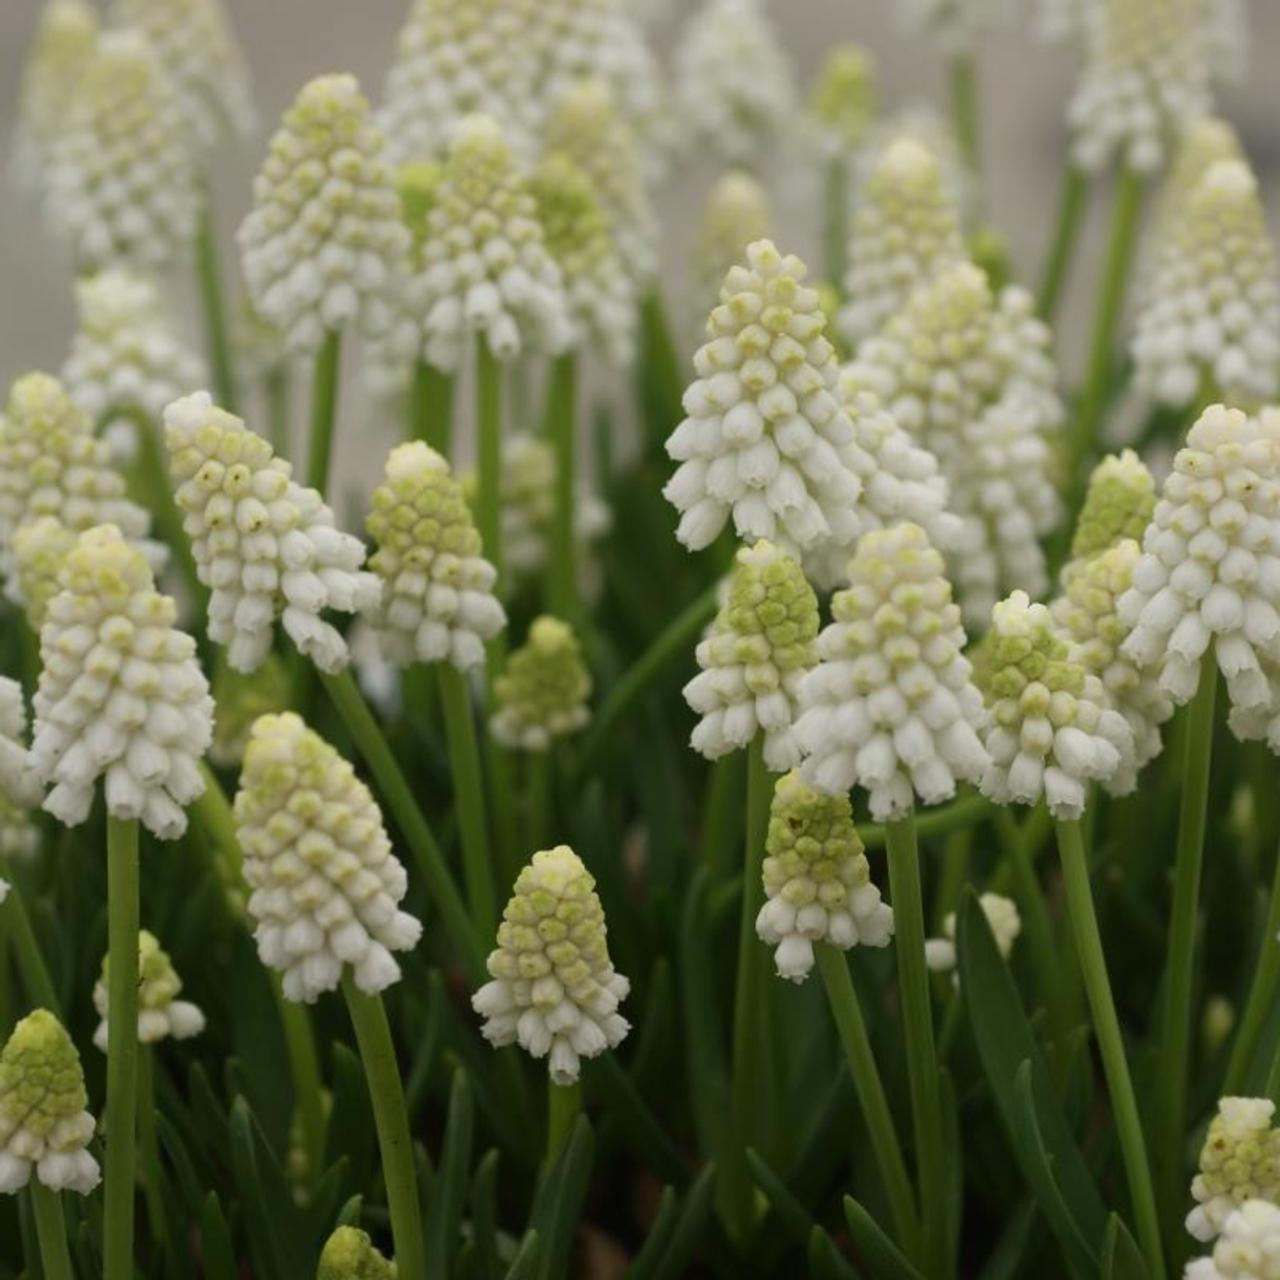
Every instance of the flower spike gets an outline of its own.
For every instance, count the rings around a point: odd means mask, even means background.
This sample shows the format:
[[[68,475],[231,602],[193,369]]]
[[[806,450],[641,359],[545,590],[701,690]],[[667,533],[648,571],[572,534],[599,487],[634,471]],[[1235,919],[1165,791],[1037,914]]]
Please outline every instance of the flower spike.
[[[205,1026],[205,1016],[196,1005],[178,998],[183,985],[168,955],[161,947],[153,934],[143,928],[138,935],[139,961],[138,1015],[137,1037],[141,1044],[153,1044],[167,1038],[186,1039],[202,1033]],[[100,977],[93,989],[93,1002],[100,1019],[94,1038],[95,1045],[106,1053],[108,1042],[108,1022],[109,956],[104,956]]]
[[[557,738],[576,732],[587,724],[591,716],[587,703],[592,687],[591,677],[585,665],[578,640],[567,623],[553,617],[541,616],[532,623],[525,645],[511,654],[494,687],[497,710],[490,723],[491,732],[500,743],[509,747],[538,752],[548,751]]]

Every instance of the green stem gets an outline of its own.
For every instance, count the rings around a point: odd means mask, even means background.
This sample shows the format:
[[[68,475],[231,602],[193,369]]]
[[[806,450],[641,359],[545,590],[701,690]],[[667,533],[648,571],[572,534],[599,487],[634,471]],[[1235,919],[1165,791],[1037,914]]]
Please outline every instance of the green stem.
[[[656,282],[645,295],[641,304],[641,353],[635,367],[640,390],[639,401],[645,411],[645,421],[650,450],[660,452],[667,436],[680,420],[684,381],[680,361],[667,317],[662,295]]]
[[[576,545],[575,540],[578,391],[576,355],[571,351],[558,357],[552,369],[547,428],[555,459],[555,498],[550,536],[550,556],[548,568],[547,595],[548,612],[573,623],[578,619]]]
[[[932,809],[914,820],[918,838],[931,838],[944,835],[976,824],[990,816],[994,808],[991,802],[981,795],[975,794]],[[871,824],[859,830],[866,849],[881,848],[887,844],[888,825]]]
[[[34,1007],[42,1007],[61,1017],[60,1003],[39,946],[19,887],[11,882],[4,902],[0,906],[0,921],[3,925],[3,933],[10,939],[28,1002]]]
[[[307,1183],[314,1186],[325,1171],[324,1162],[326,1115],[322,1078],[312,1024],[306,1007],[284,998],[278,975],[272,973],[271,984],[289,1059],[307,1167]]]
[[[488,937],[496,929],[497,913],[493,866],[485,814],[484,783],[467,678],[447,661],[436,664],[451,761],[453,791],[462,839],[464,879],[473,922],[481,936]]]
[[[1277,943],[1277,936],[1280,931],[1280,855],[1277,855],[1268,910],[1255,971],[1233,1043],[1221,1092],[1223,1096],[1239,1095],[1256,1051],[1262,1029],[1275,1006],[1277,989],[1280,984],[1280,947]]]
[[[1165,1273],[1153,1184],[1137,1104],[1111,988],[1096,915],[1080,822],[1059,820],[1056,829],[1068,907],[1099,1050],[1105,1074],[1135,1216],[1138,1240],[1147,1262],[1151,1280],[1161,1280]]]
[[[189,811],[204,829],[214,850],[214,867],[232,910],[237,917],[243,918],[247,896],[247,890],[243,876],[243,859],[232,808],[219,781],[208,765],[202,761],[200,768],[205,787],[203,792],[191,805]]]
[[[548,1078],[548,1129],[545,1166],[548,1170],[554,1163],[567,1143],[581,1109],[581,1086],[580,1081],[567,1086],[558,1085]]]
[[[392,1038],[381,997],[365,995],[355,985],[349,973],[343,976],[342,987],[357,1039],[371,1099],[381,1155],[394,1243],[398,1280],[426,1280],[425,1254],[422,1227],[422,1218],[407,1111]]]
[[[1177,846],[1167,954],[1156,1105],[1156,1156],[1162,1204],[1171,1215],[1179,1203],[1183,1188],[1182,1168],[1192,1012],[1192,989],[1195,966],[1195,941],[1206,821],[1218,674],[1215,654],[1212,647],[1202,656],[1199,684],[1188,711],[1183,766]]]
[[[415,367],[410,409],[409,437],[423,440],[447,460],[451,460],[453,439],[454,385],[453,376],[443,372],[420,358]]]
[[[266,402],[270,441],[276,454],[287,458],[290,454],[292,381],[288,365],[283,362],[266,374],[263,380],[263,394]]]
[[[886,845],[894,919],[895,944],[899,974],[899,995],[903,1014],[908,1076],[914,1124],[917,1171],[924,1241],[922,1255],[927,1274],[940,1277],[950,1273],[946,1235],[947,1197],[940,1083],[929,992],[929,976],[925,961],[925,931],[917,836],[913,814],[886,824]]]
[[[959,53],[952,57],[949,73],[953,126],[960,153],[972,178],[976,198],[981,189],[981,145],[980,100],[976,62],[972,53]]]
[[[322,345],[316,355],[312,378],[309,450],[306,483],[323,497],[326,495],[335,427],[341,350],[341,333],[331,330],[326,332]]]
[[[122,820],[107,816],[108,906],[108,1017],[107,1126],[104,1208],[104,1275],[107,1280],[132,1280],[136,1170],[135,1154],[138,1071],[138,976],[139,888],[138,827],[136,820]]]
[[[910,1251],[918,1231],[915,1201],[888,1101],[874,1057],[844,954],[824,942],[815,947],[816,959],[866,1124],[879,1170],[885,1186],[899,1242]]]
[[[167,1251],[167,1227],[160,1170],[155,1115],[155,1054],[152,1045],[140,1045],[138,1060],[138,1157],[141,1168],[143,1188],[147,1206],[148,1224],[153,1243],[163,1253]]]
[[[237,413],[237,396],[226,317],[224,296],[210,195],[206,192],[201,204],[196,246],[196,259],[199,288],[209,362],[218,404],[230,413]]]
[[[337,675],[320,674],[321,682],[375,779],[379,790],[414,857],[418,870],[425,880],[454,946],[458,949],[474,982],[486,981],[485,951],[436,841],[378,723],[370,711],[348,668]]]
[[[479,335],[476,342],[477,488],[475,515],[485,556],[496,568],[501,582],[503,566],[501,538],[502,424],[503,413],[501,368],[492,353],[484,336]]]
[[[31,1204],[35,1220],[45,1280],[73,1280],[73,1272],[67,1240],[66,1227],[59,1193],[46,1188],[38,1177],[33,1176],[28,1183]]]
[[[1047,322],[1053,321],[1078,243],[1091,180],[1084,171],[1073,165],[1068,165],[1064,172],[1054,233],[1049,253],[1045,261],[1037,294],[1037,307],[1039,315]]]
[[[552,825],[551,805],[554,764],[552,750],[526,753],[526,819],[529,836],[529,842],[533,849],[541,849],[547,847]]]
[[[849,229],[848,195],[849,175],[848,158],[842,153],[837,153],[829,160],[825,185],[825,276],[830,285],[842,296],[847,264]]]

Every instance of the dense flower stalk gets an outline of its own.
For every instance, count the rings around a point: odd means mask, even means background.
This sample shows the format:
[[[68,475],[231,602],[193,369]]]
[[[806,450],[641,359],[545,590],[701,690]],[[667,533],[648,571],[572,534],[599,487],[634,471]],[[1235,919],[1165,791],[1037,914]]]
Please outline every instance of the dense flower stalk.
[[[0,677],[0,794],[8,804],[25,809],[40,803],[40,790],[32,776],[26,743],[27,717],[22,687],[17,681],[7,677]]]
[[[828,51],[810,89],[807,106],[810,125],[817,131],[823,150],[833,155],[846,155],[863,143],[876,118],[878,93],[878,72],[872,55],[863,46],[849,42],[834,46]]]
[[[1023,927],[1016,902],[998,893],[984,892],[977,900],[990,928],[999,954],[1007,960]],[[930,969],[939,972],[949,972],[956,969],[958,959],[956,947],[956,913],[950,912],[942,919],[942,936],[926,939],[926,963]]]
[[[8,597],[21,607],[32,630],[38,634],[47,613],[49,601],[57,594],[62,564],[78,536],[53,516],[42,516],[19,525],[12,533],[9,540],[12,573],[7,589]]]
[[[138,935],[139,964],[137,1037],[141,1044],[153,1044],[167,1038],[186,1039],[201,1033],[205,1026],[205,1015],[195,1004],[178,998],[183,985],[169,957],[153,934],[143,928]],[[101,975],[93,990],[93,1002],[100,1019],[94,1038],[95,1045],[105,1053],[108,1045],[109,955],[103,958]]]
[[[692,263],[697,283],[696,307],[700,321],[707,307],[714,306],[718,292],[728,272],[745,258],[748,245],[775,234],[775,219],[771,201],[766,188],[746,170],[730,169],[720,177],[710,191],[703,207]]]
[[[1254,1198],[1280,1203],[1280,1130],[1272,1126],[1275,1104],[1266,1098],[1224,1097],[1219,1100],[1217,1113],[1209,1125],[1191,1190],[1196,1204],[1186,1218],[1186,1228],[1197,1240],[1210,1241],[1222,1233],[1230,1215]]]
[[[490,722],[491,732],[502,745],[538,752],[548,751],[557,739],[582,729],[591,718],[587,702],[593,685],[577,639],[567,622],[543,615],[532,623],[525,644],[511,654],[494,684],[496,711]]]
[[[316,1280],[396,1280],[397,1272],[395,1264],[386,1260],[376,1248],[367,1232],[352,1226],[341,1226],[330,1235],[321,1253]]]
[[[1096,466],[1090,477],[1084,503],[1078,516],[1070,550],[1070,558],[1064,572],[1069,579],[1074,567],[1126,540],[1140,541],[1153,515],[1156,505],[1155,481],[1147,467],[1133,451],[1127,449],[1116,455],[1109,455]]]
[[[1280,1280],[1280,1207],[1265,1199],[1253,1198],[1231,1213],[1210,1256],[1192,1261],[1185,1270],[1185,1280]]]

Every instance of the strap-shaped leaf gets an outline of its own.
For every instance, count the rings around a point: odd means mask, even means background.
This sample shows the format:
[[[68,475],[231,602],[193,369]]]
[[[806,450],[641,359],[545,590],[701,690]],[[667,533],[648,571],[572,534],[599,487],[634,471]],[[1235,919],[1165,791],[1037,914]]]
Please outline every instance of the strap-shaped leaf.
[[[1149,1273],[1141,1251],[1127,1227],[1117,1214],[1111,1213],[1101,1248],[1101,1280],[1147,1280]]]
[[[231,1233],[216,1192],[210,1191],[205,1198],[200,1214],[200,1247],[203,1264],[203,1273],[208,1280],[238,1280],[238,1271]]]
[[[879,1280],[924,1280],[923,1276],[900,1250],[859,1202],[846,1194],[843,1201],[844,1213],[851,1234],[872,1275]]]
[[[427,1269],[429,1275],[448,1277],[460,1232],[461,1218],[470,1168],[474,1122],[474,1110],[465,1072],[459,1067],[454,1073],[450,1094],[449,1107],[439,1169],[435,1179],[426,1222]]]

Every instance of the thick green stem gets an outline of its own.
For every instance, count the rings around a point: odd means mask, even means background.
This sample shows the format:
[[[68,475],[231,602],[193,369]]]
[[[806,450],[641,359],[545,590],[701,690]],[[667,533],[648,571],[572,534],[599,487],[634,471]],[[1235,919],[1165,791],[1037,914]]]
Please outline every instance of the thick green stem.
[[[545,1167],[549,1169],[554,1163],[567,1143],[581,1109],[581,1082],[577,1081],[567,1086],[558,1085],[548,1078],[548,1126]]]
[[[824,942],[815,947],[817,963],[825,986],[828,1001],[844,1050],[888,1198],[898,1240],[909,1252],[914,1248],[918,1227],[915,1201],[892,1115],[872,1050],[844,954]]]
[[[1079,821],[1057,821],[1056,828],[1067,901],[1098,1046],[1106,1079],[1136,1222],[1138,1241],[1147,1262],[1151,1280],[1162,1280],[1165,1272],[1153,1184],[1135,1095],[1109,979],[1093,899],[1081,827]]]
[[[392,1038],[381,997],[363,994],[348,974],[343,977],[342,988],[356,1034],[375,1119],[391,1221],[398,1280],[427,1280],[421,1211],[407,1111]]]
[[[32,1176],[28,1185],[31,1203],[39,1241],[40,1255],[45,1280],[73,1280],[74,1275],[68,1246],[65,1221],[59,1193],[45,1187],[38,1177]]]
[[[324,1173],[324,1155],[326,1124],[326,1109],[319,1061],[311,1019],[306,1008],[285,998],[277,975],[273,973],[271,983],[288,1055],[307,1166],[306,1173],[308,1185],[314,1185]]]
[[[980,99],[977,69],[973,53],[967,52],[953,55],[949,71],[952,117],[955,136],[958,147],[972,180],[973,196],[976,205],[981,200],[982,180]],[[982,212],[977,206],[973,211],[976,221]]]
[[[153,1243],[162,1252],[166,1252],[168,1235],[160,1167],[155,1115],[155,1049],[150,1045],[140,1045],[138,1061],[138,1156],[147,1208],[148,1226]]]
[[[19,886],[10,883],[7,895],[0,907],[0,923],[12,946],[24,990],[30,1005],[45,1008],[61,1017],[60,1003],[39,946]]]
[[[825,272],[827,281],[841,296],[847,267],[847,255],[850,227],[848,205],[849,167],[847,155],[837,152],[828,162],[825,184]]]
[[[910,815],[886,824],[886,847],[894,916],[894,928],[899,977],[899,994],[903,1015],[909,1087],[911,1095],[923,1237],[922,1258],[928,1275],[941,1277],[951,1273],[946,1228],[947,1219],[944,1142],[940,1084],[925,954],[925,931],[919,857],[914,817]]]
[[[420,439],[432,447],[447,460],[451,460],[453,439],[454,378],[420,358],[415,367],[410,406],[409,438]]]
[[[1182,1162],[1189,1062],[1196,932],[1207,810],[1218,671],[1212,646],[1202,657],[1199,684],[1188,711],[1165,981],[1156,1101],[1156,1157],[1162,1209],[1172,1218],[1181,1202],[1184,1185]]]
[[[326,495],[335,428],[341,351],[341,333],[331,330],[326,332],[322,345],[316,355],[312,378],[310,432],[306,484],[322,495]]]
[[[237,413],[237,395],[226,316],[224,296],[210,196],[206,193],[201,205],[196,246],[197,275],[209,362],[218,404],[230,413]]]
[[[496,929],[497,915],[493,865],[486,821],[484,783],[467,678],[448,662],[436,664],[451,761],[454,799],[462,838],[464,879],[473,922],[481,936],[488,937]]]
[[[1280,855],[1277,855],[1267,916],[1261,941],[1257,964],[1233,1043],[1221,1092],[1222,1096],[1239,1096],[1256,1050],[1260,1034],[1275,1005],[1277,991],[1280,986],[1280,944],[1276,943],[1280,929]]]
[[[502,372],[484,336],[479,335],[476,344],[477,491],[475,512],[476,524],[481,536],[484,554],[498,571],[500,582],[503,569],[503,550],[501,540],[502,425],[503,421],[502,386]]]
[[[292,380],[288,364],[283,362],[265,374],[262,387],[263,395],[266,403],[270,443],[278,456],[290,457],[291,442]]]
[[[525,812],[530,844],[533,849],[541,849],[547,847],[552,825],[552,793],[555,763],[552,749],[526,753],[525,768],[526,807]]]
[[[558,357],[552,369],[546,430],[555,456],[555,497],[551,530],[547,588],[547,610],[558,617],[576,623],[578,619],[577,596],[578,579],[575,540],[578,394],[577,362],[575,353],[571,351]]]
[[[1045,261],[1037,294],[1037,307],[1039,315],[1047,322],[1052,322],[1057,310],[1078,243],[1091,180],[1086,173],[1073,165],[1068,165],[1064,172],[1055,227],[1049,253]]]
[[[136,1170],[135,1156],[138,1072],[138,998],[139,866],[137,821],[107,817],[108,897],[108,1015],[107,1128],[104,1206],[104,1280],[132,1280]]]
[[[680,361],[670,328],[662,295],[656,282],[643,297],[641,305],[641,351],[635,367],[639,388],[639,401],[644,410],[647,440],[651,452],[660,453],[668,435],[680,421],[684,382]]]

